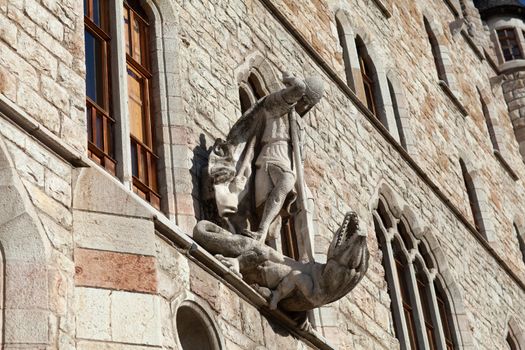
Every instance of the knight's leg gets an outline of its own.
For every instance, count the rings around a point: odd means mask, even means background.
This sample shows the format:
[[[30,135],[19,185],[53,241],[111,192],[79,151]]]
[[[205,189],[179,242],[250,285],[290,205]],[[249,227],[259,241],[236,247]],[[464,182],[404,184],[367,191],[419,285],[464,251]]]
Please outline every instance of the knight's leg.
[[[258,233],[260,237],[260,242],[265,242],[269,227],[281,210],[287,196],[293,189],[295,185],[295,177],[293,173],[285,171],[277,166],[271,165],[268,168],[271,178],[274,184],[273,188],[269,194],[265,204],[263,213],[259,227]]]

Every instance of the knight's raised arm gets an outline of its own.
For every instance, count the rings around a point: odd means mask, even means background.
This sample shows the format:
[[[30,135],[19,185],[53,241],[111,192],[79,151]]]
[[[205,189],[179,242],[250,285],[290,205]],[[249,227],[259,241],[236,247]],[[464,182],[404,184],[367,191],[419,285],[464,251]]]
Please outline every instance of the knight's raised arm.
[[[273,113],[282,114],[287,113],[290,107],[299,101],[304,95],[306,91],[306,84],[303,79],[287,75],[283,76],[283,83],[287,86],[283,89],[269,95],[266,99],[265,104],[267,109]]]

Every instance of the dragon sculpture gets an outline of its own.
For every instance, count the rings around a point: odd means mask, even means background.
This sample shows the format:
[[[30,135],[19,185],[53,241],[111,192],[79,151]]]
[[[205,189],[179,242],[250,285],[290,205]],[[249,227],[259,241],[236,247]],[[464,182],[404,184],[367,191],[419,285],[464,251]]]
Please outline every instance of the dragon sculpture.
[[[357,215],[353,212],[349,212],[345,216],[342,224],[333,237],[327,256],[327,262],[323,264],[315,262],[302,262],[293,260],[255,239],[241,235],[232,233],[211,222],[203,220],[196,225],[193,234],[194,239],[207,250],[235,272],[240,274],[246,282],[252,285],[270,300],[270,309],[276,309],[278,304],[281,309],[294,312],[306,311],[330,303],[343,297],[355,287],[363,277],[368,267],[369,254],[366,243],[366,236],[361,232]]]

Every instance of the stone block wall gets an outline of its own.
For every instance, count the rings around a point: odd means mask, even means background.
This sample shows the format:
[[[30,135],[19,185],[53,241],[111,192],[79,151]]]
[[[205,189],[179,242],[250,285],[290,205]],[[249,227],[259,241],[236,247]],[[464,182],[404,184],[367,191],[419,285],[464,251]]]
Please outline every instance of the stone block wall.
[[[206,152],[217,137],[224,137],[240,114],[237,78],[258,56],[274,71],[266,79],[276,84],[284,70],[300,75],[319,74],[325,82],[327,93],[320,105],[307,116],[306,179],[315,199],[318,231],[315,240],[315,252],[321,257],[326,251],[333,231],[348,208],[356,209],[368,229],[371,267],[362,283],[346,297],[317,312],[317,330],[339,349],[397,349],[381,257],[370,216],[379,194],[387,190],[390,201],[411,217],[411,224],[434,253],[440,273],[445,278],[463,345],[479,349],[505,349],[505,336],[510,318],[518,328],[525,329],[525,268],[511,224],[523,215],[525,171],[503,96],[509,89],[489,85],[495,73],[486,60],[482,60],[461,34],[453,35],[448,26],[457,19],[444,1],[385,2],[392,16],[388,18],[375,1],[271,1],[284,18],[276,17],[261,0],[239,1],[145,1],[161,10],[169,8],[172,17],[164,13],[164,41],[173,40],[175,44],[164,49],[171,54],[176,47],[177,75],[168,77],[178,94],[169,107],[175,121],[168,129],[178,142],[172,144],[177,224],[172,227],[173,237],[163,233],[162,213],[156,212],[117,180],[85,158],[83,14],[81,1],[0,1],[0,97],[16,105],[17,118],[0,113],[0,133],[11,177],[17,179],[17,200],[1,202],[3,209],[24,202],[32,230],[20,226],[2,226],[2,232],[36,232],[28,241],[10,242],[7,234],[0,235],[4,255],[26,249],[30,254],[6,261],[5,311],[3,323],[5,348],[50,349],[179,349],[175,318],[179,304],[191,301],[207,312],[214,323],[224,349],[307,349],[313,345],[260,312],[260,308],[229,282],[203,266],[182,242],[191,242],[191,227],[201,216],[200,177],[206,164]],[[322,61],[344,81],[345,75],[334,17],[336,10],[344,10],[383,70],[396,76],[405,94],[414,148],[409,161],[323,68]],[[495,239],[484,246],[462,219],[472,221],[459,165],[461,156],[477,174],[489,199],[486,210],[494,227]],[[457,85],[457,97],[469,114],[465,117],[438,84],[423,24],[423,13],[441,26]],[[505,158],[519,178],[516,182],[495,157],[475,88],[492,93],[506,151]],[[36,121],[83,157],[88,169],[77,168],[12,121],[24,119]],[[316,58],[283,26],[283,18],[290,22],[300,36],[320,55]],[[476,31],[474,41],[482,47],[489,42],[484,34]],[[27,299],[9,299],[18,291],[27,291]],[[31,269],[15,270],[28,261],[35,264]]]

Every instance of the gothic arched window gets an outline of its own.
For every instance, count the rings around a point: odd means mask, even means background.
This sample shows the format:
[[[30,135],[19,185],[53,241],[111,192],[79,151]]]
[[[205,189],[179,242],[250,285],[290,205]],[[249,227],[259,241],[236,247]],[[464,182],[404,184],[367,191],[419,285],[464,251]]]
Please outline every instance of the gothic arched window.
[[[484,232],[483,231],[483,226],[479,204],[478,198],[474,184],[471,174],[469,173],[463,160],[460,158],[460,164],[462,175],[463,180],[469,203],[469,205],[476,230],[480,233]]]
[[[363,84],[364,93],[365,101],[363,101],[366,105],[369,110],[378,118],[378,93],[375,68],[372,61],[369,56],[365,46],[363,42],[358,35],[356,38],[356,45],[357,51],[360,67]]]
[[[381,200],[373,214],[375,231],[383,257],[382,264],[384,268],[389,293],[391,300],[391,310],[393,317],[395,333],[402,349],[445,349],[450,350],[459,349],[457,339],[452,322],[449,304],[438,277],[435,272],[436,267],[425,244],[414,239],[408,224],[403,218],[400,220],[394,217],[385,201]]]

